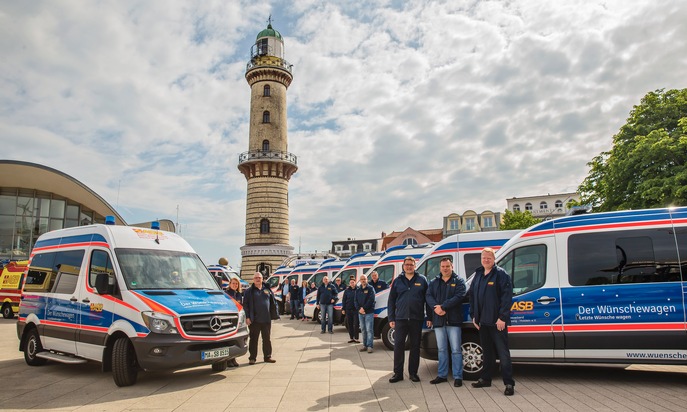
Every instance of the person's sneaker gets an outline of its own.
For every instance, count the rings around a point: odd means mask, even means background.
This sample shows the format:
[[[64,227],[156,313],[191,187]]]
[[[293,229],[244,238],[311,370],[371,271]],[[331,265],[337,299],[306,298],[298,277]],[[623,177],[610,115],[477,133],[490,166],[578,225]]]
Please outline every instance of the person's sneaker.
[[[253,359],[249,359],[249,365],[254,365],[256,362],[257,361]]]
[[[373,353],[373,349],[374,348],[370,347],[368,349],[367,347],[367,352],[369,353]]]
[[[463,385],[462,379],[455,379],[454,382],[454,387],[462,387]]]
[[[514,386],[509,384],[505,386],[504,395],[506,396],[510,396],[514,395]]]
[[[491,382],[490,381],[486,381],[480,378],[478,381],[472,383],[471,386],[475,388],[480,388],[489,387],[491,386]]]
[[[447,378],[440,377],[436,377],[435,379],[430,380],[430,384],[434,384],[433,385],[441,383],[447,382]]]
[[[268,358],[264,359],[264,362],[267,363],[276,363],[276,360],[275,360],[271,358]]]
[[[356,341],[354,339],[350,339],[347,343],[355,343]]]
[[[363,346],[359,351],[362,352],[368,351],[368,348],[367,348]]]
[[[410,380],[413,382],[419,382],[421,381],[418,375],[417,374],[414,374],[410,375]]]
[[[329,334],[333,334],[333,331],[329,331]]]
[[[325,332],[324,330],[319,333],[323,334],[325,333]]]

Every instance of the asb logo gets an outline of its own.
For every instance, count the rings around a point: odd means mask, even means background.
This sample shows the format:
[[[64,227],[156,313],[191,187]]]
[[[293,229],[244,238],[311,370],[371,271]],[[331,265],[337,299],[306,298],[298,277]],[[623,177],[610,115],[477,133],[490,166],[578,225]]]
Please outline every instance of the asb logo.
[[[533,310],[534,301],[521,301],[519,302],[514,302],[511,308],[511,311],[526,311]]]

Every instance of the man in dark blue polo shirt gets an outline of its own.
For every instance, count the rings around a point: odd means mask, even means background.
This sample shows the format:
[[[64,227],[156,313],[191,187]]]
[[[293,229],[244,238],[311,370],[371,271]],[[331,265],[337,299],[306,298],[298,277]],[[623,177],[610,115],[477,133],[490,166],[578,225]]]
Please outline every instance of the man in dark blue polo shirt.
[[[256,363],[258,339],[262,334],[262,350],[265,363],[275,363],[276,361],[271,357],[272,353],[272,347],[270,337],[271,330],[272,312],[276,312],[276,307],[271,312],[271,305],[275,305],[273,293],[269,287],[263,283],[262,273],[256,271],[253,278],[253,283],[244,294],[244,308],[246,315],[246,322],[249,327],[249,364],[252,365]]]
[[[422,326],[425,316],[426,304],[425,297],[428,286],[426,278],[415,271],[416,262],[413,257],[408,256],[404,259],[403,266],[404,273],[400,274],[393,282],[389,293],[388,304],[388,318],[390,327],[395,329],[394,344],[394,373],[388,382],[393,383],[403,380],[403,374],[406,337],[408,340],[410,348],[408,367],[410,381],[417,382],[421,381],[418,375]],[[431,327],[431,321],[427,321],[428,327]],[[427,313],[431,313],[431,309],[427,308]]]

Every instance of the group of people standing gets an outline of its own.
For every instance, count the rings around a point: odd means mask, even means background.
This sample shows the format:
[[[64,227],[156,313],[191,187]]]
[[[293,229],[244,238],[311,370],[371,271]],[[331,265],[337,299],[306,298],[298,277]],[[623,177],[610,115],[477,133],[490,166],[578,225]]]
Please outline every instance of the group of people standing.
[[[481,253],[481,267],[476,270],[469,291],[465,281],[455,273],[451,259],[446,257],[440,261],[440,275],[429,282],[415,270],[416,262],[413,257],[405,257],[402,272],[392,284],[388,301],[388,319],[390,327],[395,329],[393,375],[388,382],[393,383],[403,380],[406,340],[410,349],[408,360],[408,372],[411,382],[421,382],[418,374],[422,331],[426,316],[427,327],[435,330],[439,362],[437,376],[429,382],[435,384],[447,382],[450,356],[455,388],[463,385],[463,358],[461,345],[463,317],[463,303],[466,296],[470,299],[470,315],[479,335],[483,351],[483,367],[480,378],[471,385],[475,388],[490,387],[498,353],[506,397],[514,394],[514,383],[508,342],[507,327],[510,323],[510,308],[512,304],[512,285],[510,276],[501,268],[495,265],[494,249],[486,248]],[[264,362],[273,363],[270,337],[271,321],[279,318],[273,294],[270,288],[262,282],[262,274],[256,271],[251,287],[243,294],[238,279],[232,279],[227,293],[244,305],[249,329],[249,365],[256,362],[258,337],[262,335]],[[342,298],[342,313],[345,317],[350,339],[347,343],[359,343],[358,328],[362,333],[362,352],[373,353],[375,294],[390,287],[372,271],[370,283],[366,275],[361,275],[357,287],[355,278],[351,278]],[[338,299],[339,288],[325,276],[317,291],[317,307],[321,314],[321,333],[333,333],[333,308]],[[305,282],[299,287],[293,279],[283,295],[291,300],[291,319],[301,318],[300,304],[311,290]],[[229,366],[238,366],[234,358]]]
[[[515,383],[512,376],[512,366],[508,346],[507,327],[510,323],[510,308],[512,304],[512,286],[510,276],[501,268],[495,265],[494,249],[486,248],[481,252],[481,267],[477,269],[469,291],[464,280],[454,272],[451,259],[445,258],[440,261],[440,274],[430,282],[415,270],[415,258],[406,256],[403,263],[403,273],[396,278],[392,285],[388,301],[389,324],[395,330],[393,375],[388,381],[392,383],[403,381],[406,338],[409,345],[408,372],[410,381],[420,382],[418,374],[422,326],[427,313],[427,327],[435,330],[439,362],[437,377],[431,380],[430,384],[439,384],[448,381],[449,352],[451,357],[454,386],[461,387],[463,383],[463,359],[461,345],[461,326],[463,322],[463,301],[467,294],[470,301],[470,313],[474,326],[478,330],[483,351],[483,368],[479,380],[472,383],[472,388],[490,387],[497,354],[499,358],[506,396],[513,396]]]

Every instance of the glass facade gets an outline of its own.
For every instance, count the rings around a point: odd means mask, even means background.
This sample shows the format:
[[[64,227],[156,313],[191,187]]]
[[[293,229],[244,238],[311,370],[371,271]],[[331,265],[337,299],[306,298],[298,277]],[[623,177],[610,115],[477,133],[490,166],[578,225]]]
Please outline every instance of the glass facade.
[[[0,260],[10,259],[15,260],[27,259],[38,237],[42,234],[53,230],[71,227],[87,225],[94,223],[104,223],[105,217],[75,202],[52,193],[24,189],[10,188],[0,188]]]

